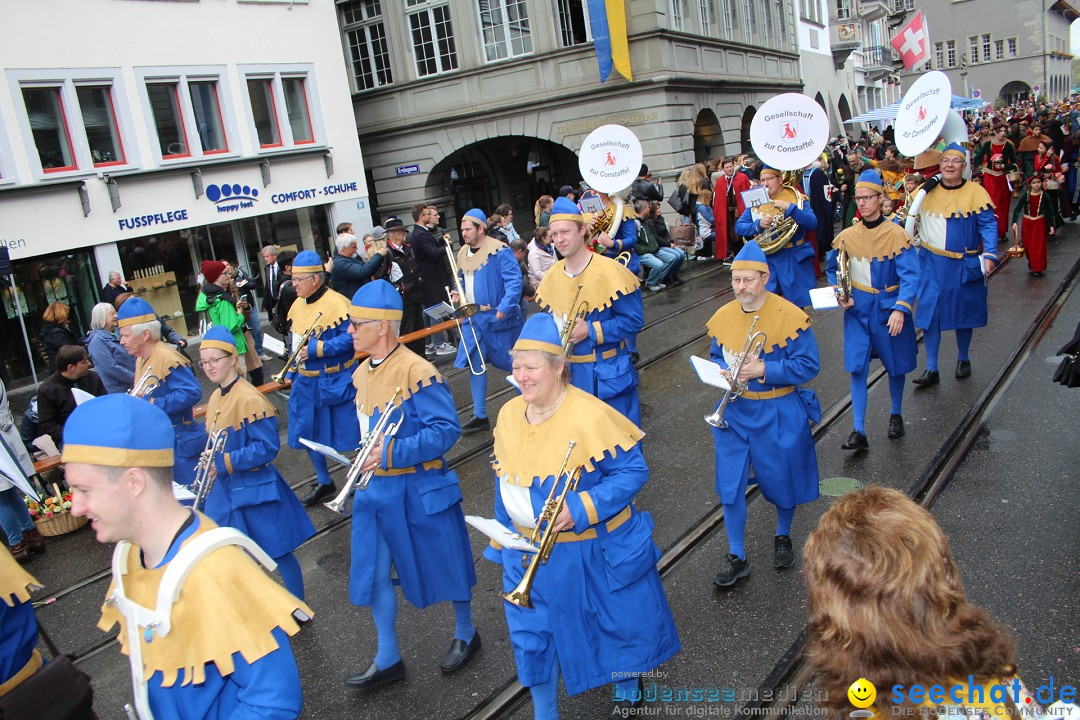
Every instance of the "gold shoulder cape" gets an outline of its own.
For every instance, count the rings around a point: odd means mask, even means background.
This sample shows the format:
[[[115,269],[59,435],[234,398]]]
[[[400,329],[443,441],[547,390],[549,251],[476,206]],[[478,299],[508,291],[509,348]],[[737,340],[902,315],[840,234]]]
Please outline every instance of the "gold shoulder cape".
[[[957,217],[964,217],[995,206],[985,189],[977,183],[968,180],[959,188],[950,190],[940,185],[926,195],[921,206],[921,212],[946,218]]]
[[[468,246],[464,245],[457,252],[457,264],[462,271],[475,272],[485,265],[491,256],[504,249],[508,250],[509,246],[495,238],[487,236],[470,258],[468,254]]]
[[[270,401],[246,379],[241,376],[227,395],[223,396],[220,388],[215,390],[209,400],[206,413],[207,431],[213,426],[218,430],[229,428],[240,430],[245,424],[277,415],[276,409]]]
[[[887,219],[871,230],[862,223],[858,223],[844,230],[834,239],[833,248],[838,250],[846,249],[849,257],[870,260],[883,260],[892,258],[913,245],[912,241],[905,229]]]
[[[164,382],[173,369],[180,366],[190,366],[191,362],[172,346],[164,342],[158,342],[147,359],[137,358],[135,372],[136,379],[141,378],[144,372],[149,368],[151,374],[157,376],[160,381]]]
[[[144,680],[149,680],[155,672],[162,671],[164,688],[174,686],[180,670],[184,671],[184,686],[205,682],[205,664],[214,663],[223,678],[234,671],[233,654],[239,652],[248,663],[253,663],[279,647],[271,632],[279,627],[292,637],[300,629],[292,613],[297,609],[310,616],[311,609],[274,581],[239,547],[230,545],[210,553],[197,564],[183,585],[179,598],[172,608],[172,630],[165,638],[154,634],[150,643],[140,636],[142,655],[145,667]],[[133,546],[129,555],[128,573],[124,577],[125,592],[129,599],[147,607],[156,607],[158,588],[166,568],[148,569],[141,567],[139,547]],[[118,624],[122,652],[128,656],[126,620],[116,608],[105,605],[97,627],[106,632]],[[199,512],[200,526],[192,538],[218,526]],[[114,583],[110,583],[107,596],[113,592]]]
[[[597,462],[607,457],[613,457],[621,450],[629,450],[643,438],[644,433],[624,416],[606,403],[569,384],[562,406],[548,419],[538,425],[531,425],[525,418],[527,403],[520,395],[507,402],[500,411],[494,433],[494,469],[499,477],[506,476],[508,484],[529,487],[538,477],[541,481],[558,473],[570,440],[577,442],[566,467],[584,466],[586,472],[593,470]]]
[[[314,324],[316,315],[321,312],[322,316],[318,319],[318,325],[325,329],[333,328],[348,319],[351,301],[329,287],[326,292],[314,303],[309,304],[305,298],[298,298],[289,309],[288,319],[292,322],[292,333],[304,334]]]
[[[19,564],[9,551],[0,551],[0,599],[10,607],[14,607],[18,603],[25,603],[29,601],[31,591],[39,589],[43,586]]]
[[[399,406],[421,388],[436,383],[443,383],[443,378],[434,365],[405,346],[400,344],[376,369],[372,367],[370,357],[366,358],[353,373],[353,384],[357,391],[356,404],[358,411],[367,415],[372,415],[376,409],[382,409],[393,395],[396,388],[400,387],[402,392],[395,405]]]
[[[766,303],[757,311],[748,313],[743,311],[740,303],[736,300],[729,302],[718,310],[706,324],[708,334],[729,351],[736,352],[744,345],[751,324],[755,315],[760,317],[754,332],[761,331],[765,333],[767,342],[761,353],[766,354],[784,347],[800,333],[812,325],[812,321],[803,310],[783,298],[772,293],[767,293]]]
[[[577,277],[569,277],[565,271],[565,260],[560,260],[548,270],[537,289],[536,301],[542,310],[558,315],[571,314],[574,310],[571,304],[574,300],[579,284],[583,284],[579,300],[587,303],[590,311],[599,311],[613,304],[622,295],[630,295],[639,288],[640,282],[637,276],[620,263],[610,258],[594,253],[588,265]]]

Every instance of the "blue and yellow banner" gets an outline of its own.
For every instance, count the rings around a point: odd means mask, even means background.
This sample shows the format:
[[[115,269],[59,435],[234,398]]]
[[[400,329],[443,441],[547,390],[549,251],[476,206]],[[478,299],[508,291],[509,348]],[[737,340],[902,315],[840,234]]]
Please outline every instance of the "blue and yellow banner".
[[[601,82],[605,82],[609,76],[613,67],[626,79],[632,81],[626,26],[625,0],[588,0],[589,19],[598,63]]]

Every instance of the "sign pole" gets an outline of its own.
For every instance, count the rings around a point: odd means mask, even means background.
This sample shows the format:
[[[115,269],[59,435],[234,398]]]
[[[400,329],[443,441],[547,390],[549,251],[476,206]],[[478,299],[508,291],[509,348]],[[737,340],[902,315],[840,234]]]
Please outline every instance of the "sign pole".
[[[40,384],[39,383],[34,364],[34,360],[27,333],[27,329],[23,315],[13,272],[9,275],[9,279],[11,286],[13,299],[23,334],[25,347],[35,387]]]

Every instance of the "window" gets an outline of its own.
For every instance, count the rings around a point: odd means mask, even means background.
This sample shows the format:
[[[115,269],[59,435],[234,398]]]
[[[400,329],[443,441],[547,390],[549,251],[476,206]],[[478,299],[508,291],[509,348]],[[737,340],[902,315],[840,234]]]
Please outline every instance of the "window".
[[[852,20],[852,4],[853,0],[836,0],[837,14],[837,20]]]
[[[177,82],[147,84],[147,90],[162,159],[190,157],[185,126],[181,111]]]
[[[980,45],[978,36],[971,36],[969,39],[969,59],[971,64],[977,64],[979,61],[979,49]]]
[[[936,42],[934,45],[934,68],[939,70],[944,68],[944,47],[942,42]]]
[[[724,38],[728,40],[735,40],[735,35],[736,19],[734,15],[734,8],[733,4],[736,0],[720,0],[721,4]]]
[[[982,62],[990,62],[992,57],[991,50],[991,34],[982,34]]]
[[[253,117],[260,147],[265,148],[278,147],[282,145],[281,137],[278,125],[276,104],[272,79],[249,79],[247,82]]]
[[[76,93],[79,104],[91,159],[95,167],[119,165],[124,164],[125,160],[123,147],[113,105],[110,85],[100,86],[76,86]]]
[[[77,169],[62,98],[60,87],[24,87],[22,91],[33,138],[43,170],[47,173],[64,171]]]
[[[1000,60],[1004,59],[1004,40],[994,40],[994,57],[996,60]]]
[[[685,30],[685,16],[683,6],[683,0],[671,0],[671,8],[672,30],[683,31]]]
[[[1016,58],[1018,53],[1017,50],[1017,40],[1016,36],[1011,38],[1007,38],[1008,56],[1010,58]]]
[[[566,47],[591,42],[591,30],[586,0],[556,0],[561,46]]]
[[[195,126],[204,154],[208,155],[227,152],[228,147],[221,114],[217,82],[201,80],[188,82],[188,86],[195,122]]]
[[[356,90],[365,90],[392,84],[392,77],[385,31],[381,16],[381,8],[379,0],[352,0],[341,5],[341,14],[345,29]]]
[[[531,53],[532,49],[529,22],[525,0],[478,0],[478,7],[485,57],[488,62]]]
[[[772,46],[772,33],[773,29],[769,13],[769,0],[760,0],[759,12],[760,26],[762,31],[761,38],[761,45],[767,47]]]
[[[956,66],[956,49],[954,40],[950,40],[945,42],[946,48],[946,67],[952,68]]]
[[[711,14],[711,0],[698,0],[700,27],[701,34],[706,36],[711,35],[711,27],[712,23]]]
[[[743,0],[743,28],[744,42],[747,44],[754,44],[756,39],[755,37],[757,28],[754,4],[754,0]]]
[[[282,88],[285,99],[285,104],[294,144],[306,144],[314,142],[304,77],[283,77],[282,82]]]
[[[408,16],[415,57],[417,76],[422,77],[456,69],[458,66],[449,6],[443,5],[418,12]]]

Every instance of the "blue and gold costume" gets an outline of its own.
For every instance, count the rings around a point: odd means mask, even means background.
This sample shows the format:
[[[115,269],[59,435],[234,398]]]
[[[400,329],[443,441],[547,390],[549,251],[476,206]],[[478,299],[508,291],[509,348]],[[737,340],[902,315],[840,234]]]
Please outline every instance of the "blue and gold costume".
[[[513,532],[529,535],[554,483],[566,481],[557,476],[570,441],[577,441],[567,464],[567,471],[584,467],[576,490],[567,493],[566,504],[575,524],[559,534],[548,563],[538,567],[531,590],[532,610],[508,603],[504,604],[519,680],[532,690],[539,718],[542,705],[553,703],[560,669],[568,696],[652,670],[675,655],[681,646],[656,566],[660,553],[652,538],[653,522],[649,513],[639,511],[631,501],[649,477],[640,443],[644,433],[613,408],[574,386],[568,386],[560,406],[542,423],[531,425],[525,417],[527,403],[518,395],[502,407],[494,433],[494,467],[496,478],[495,519]],[[538,350],[561,356],[559,333],[549,315],[537,314],[527,321],[516,351]],[[522,552],[490,543],[483,556],[503,566],[503,589],[509,593],[523,578]],[[636,689],[636,678],[628,684]]]
[[[460,302],[478,304],[482,309],[470,318],[462,320],[461,341],[454,367],[463,368],[468,366],[479,368],[484,362],[507,372],[512,370],[509,351],[520,332],[523,321],[520,305],[522,289],[522,274],[513,252],[508,246],[495,238],[485,236],[480,245],[474,249],[464,244],[458,251],[457,260],[460,281],[466,295]],[[475,417],[487,418],[486,400],[487,372],[472,375],[470,381]],[[479,227],[486,227],[486,220],[481,209],[472,209],[463,218],[463,222],[471,222]],[[496,311],[504,316],[501,320],[496,317]],[[482,345],[477,352],[476,339]]]
[[[446,600],[454,603],[457,620],[455,639],[480,646],[471,622],[471,593],[476,581],[473,558],[461,506],[462,496],[456,473],[448,467],[444,456],[460,437],[461,430],[452,393],[435,366],[400,343],[378,363],[370,357],[363,361],[353,374],[356,410],[365,434],[378,423],[398,387],[402,391],[395,403],[403,419],[395,435],[383,441],[381,459],[368,486],[354,494],[349,592],[352,603],[372,608],[380,643],[374,664],[383,672],[400,662],[395,629],[397,600],[393,585],[399,584],[406,599],[419,609]],[[403,305],[399,294],[384,280],[376,280],[362,287],[354,296],[350,314],[354,322],[401,319]],[[391,579],[391,564],[396,572],[396,580]]]
[[[243,377],[237,377],[228,387],[216,389],[211,396],[207,408],[208,429],[226,432],[224,450],[215,456],[216,480],[206,500],[205,513],[218,524],[235,528],[249,536],[274,559],[289,591],[302,600],[305,596],[303,578],[293,550],[316,533],[313,524],[291,488],[273,463],[281,448],[276,409],[262,393]],[[214,327],[204,337],[201,348],[214,347],[236,357],[238,352],[232,335],[225,327]]]
[[[3,547],[0,551],[0,697],[8,693],[42,667],[42,657],[36,649],[38,634],[36,619],[29,593],[43,586],[19,564],[7,549]]]
[[[864,220],[842,231],[835,240],[827,259],[827,277],[830,284],[836,284],[837,258],[840,251],[847,253],[854,305],[844,312],[844,369],[850,373],[855,432],[864,434],[869,365],[873,357],[879,358],[890,375],[891,415],[901,415],[905,375],[916,368],[917,345],[912,317],[919,276],[918,252],[903,228],[883,216],[872,222]],[[863,172],[856,186],[882,193],[883,185],[875,170]],[[893,311],[900,311],[906,316],[899,335],[891,336],[887,324]]]
[[[288,404],[288,446],[297,449],[306,448],[299,442],[300,438],[309,439],[343,452],[355,449],[359,439],[352,403],[353,397],[349,371],[356,363],[351,337],[347,331],[349,300],[324,284],[308,298],[298,298],[291,306],[288,317],[294,337],[301,335],[317,324],[323,331],[313,334],[307,345],[308,358],[295,373],[289,374],[292,381]],[[324,270],[315,251],[303,251],[294,258],[293,275],[320,274]],[[332,485],[324,457],[313,451],[307,450],[318,476],[318,485]]]
[[[178,483],[187,486],[194,480],[196,467],[206,439],[203,426],[194,422],[192,409],[202,398],[202,389],[191,366],[190,360],[168,344],[160,341],[155,343],[149,357],[136,359],[135,376],[137,381],[148,373],[158,378],[158,385],[143,397],[166,412],[173,425],[175,436],[175,457],[174,478]],[[124,302],[118,311],[118,327],[160,320],[151,305],[140,298],[134,297]]]
[[[928,371],[937,372],[941,331],[956,330],[959,361],[966,363],[973,329],[985,326],[988,319],[987,288],[983,270],[983,255],[997,263],[997,222],[994,205],[985,189],[976,183],[963,180],[953,189],[939,184],[925,195],[919,214],[920,266],[918,301],[915,313],[915,325],[924,331]],[[966,156],[962,147],[954,142],[941,154]]]
[[[812,244],[806,240],[806,231],[817,229],[817,218],[805,198],[801,209],[795,205],[800,195],[785,188],[780,191],[778,198],[792,203],[781,216],[795,219],[798,227],[791,241],[775,252],[766,257],[770,274],[767,288],[771,292],[779,294],[799,307],[811,306],[809,291],[817,286],[814,269],[814,249]],[[743,237],[757,236],[763,231],[761,226],[762,208],[772,208],[768,205],[758,208],[747,208],[736,222],[736,234]],[[761,170],[762,177],[772,174],[779,176],[780,172],[768,166]]]
[[[566,318],[574,315],[578,305],[584,302],[588,310],[584,318],[588,328],[588,337],[576,344],[570,357],[571,380],[574,385],[608,403],[636,425],[641,423],[637,389],[639,380],[627,344],[644,326],[644,314],[639,279],[627,268],[603,255],[594,255],[581,273],[572,277],[567,274],[565,260],[561,260],[549,269],[537,289],[536,301],[542,310],[553,315],[557,326],[561,326]],[[559,199],[554,205],[551,220],[582,220],[572,202],[566,201],[575,212],[559,212],[565,208]]]

